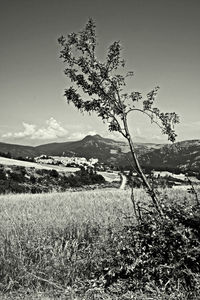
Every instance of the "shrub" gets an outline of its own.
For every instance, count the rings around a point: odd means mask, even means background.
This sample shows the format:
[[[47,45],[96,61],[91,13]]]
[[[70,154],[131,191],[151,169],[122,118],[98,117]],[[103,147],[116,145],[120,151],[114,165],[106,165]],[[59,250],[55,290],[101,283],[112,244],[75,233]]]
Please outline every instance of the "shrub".
[[[4,153],[5,152],[0,152],[0,156],[3,157],[7,158],[11,158],[12,156],[10,152]]]
[[[1,180],[0,178],[0,194],[5,194],[7,190],[6,184],[7,185],[5,180]]]
[[[12,169],[18,173],[20,173],[24,176],[26,173],[27,175],[26,168],[27,167],[21,166],[17,166]]]
[[[127,184],[131,187],[135,188],[139,188],[143,186],[141,179],[137,176],[133,176],[132,173],[132,171],[129,171],[129,173],[127,177]]]
[[[58,178],[59,177],[59,173],[54,169],[52,169],[49,174],[50,176],[54,178]]]
[[[45,169],[36,169],[35,173],[36,171],[36,175],[37,174],[41,176],[45,176],[45,175],[49,174],[50,171]]]
[[[19,183],[23,183],[25,180],[25,179],[24,175],[20,173],[19,173],[14,172],[10,173],[10,178],[11,180]]]
[[[30,181],[33,185],[34,184],[36,183],[36,179],[34,175],[31,175],[30,177]]]
[[[25,186],[20,184],[16,181],[12,180],[9,180],[8,183],[7,187],[6,192],[13,193],[25,193],[29,191]]]
[[[130,290],[134,291],[139,289],[148,290],[148,287],[155,286],[159,289],[163,289],[165,292],[170,294],[178,289],[186,291],[192,297],[199,286],[200,272],[200,208],[195,206],[187,206],[187,210],[183,205],[173,203],[173,205],[163,205],[163,209],[165,213],[165,219],[159,219],[151,212],[143,214],[138,224],[124,227],[122,231],[110,239],[110,246],[107,245],[108,249],[116,249],[108,254],[106,261],[102,261],[101,268],[104,275],[105,287],[111,286],[116,282],[123,280]]]
[[[30,191],[32,194],[41,193],[43,192],[42,188],[37,186],[32,186],[30,189]]]
[[[76,173],[77,178],[79,181],[81,185],[100,184],[105,182],[105,181],[104,177],[102,175],[98,174],[97,174],[92,170],[94,169],[87,169],[81,168],[81,170],[77,172]]]
[[[6,174],[4,168],[0,168],[0,180],[4,180],[3,181],[7,179],[6,176]]]

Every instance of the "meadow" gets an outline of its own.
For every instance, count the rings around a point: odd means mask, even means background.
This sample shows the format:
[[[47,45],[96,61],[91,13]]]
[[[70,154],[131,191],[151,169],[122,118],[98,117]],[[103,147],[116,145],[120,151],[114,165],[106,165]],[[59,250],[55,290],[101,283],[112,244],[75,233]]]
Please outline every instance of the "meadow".
[[[146,283],[146,291],[135,282],[136,289],[127,282],[127,277],[119,275],[121,271],[122,265],[118,265],[119,261],[123,260],[125,256],[123,251],[127,251],[130,237],[123,233],[124,228],[133,228],[136,224],[129,190],[106,189],[102,190],[58,193],[5,195],[0,195],[0,283],[1,299],[86,299],[175,299],[193,299],[191,298],[184,298],[186,294],[180,288],[177,292],[171,289],[171,296],[166,293],[166,289],[158,288],[152,281],[152,285]],[[160,197],[164,199],[168,197],[173,202],[180,203],[184,201],[193,202],[193,195],[186,195],[185,191],[173,190],[162,190]],[[134,196],[144,207],[149,200],[143,189],[134,189]]]
[[[46,170],[51,170],[53,169],[57,171],[57,172],[72,173],[73,173],[79,170],[79,168],[71,167],[60,166],[54,165],[42,164],[34,162],[23,161],[16,159],[1,157],[0,155],[0,164],[8,166],[19,166],[29,168],[39,169]]]

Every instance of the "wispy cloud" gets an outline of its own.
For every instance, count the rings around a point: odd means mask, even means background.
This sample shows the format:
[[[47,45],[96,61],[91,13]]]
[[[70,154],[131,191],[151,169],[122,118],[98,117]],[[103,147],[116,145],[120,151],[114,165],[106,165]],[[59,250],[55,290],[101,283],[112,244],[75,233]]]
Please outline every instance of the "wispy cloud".
[[[14,138],[19,139],[24,138],[28,138],[32,140],[50,140],[62,137],[67,136],[68,132],[65,128],[64,128],[52,117],[46,121],[46,126],[39,128],[34,124],[31,124],[23,122],[23,130],[18,132],[13,133],[9,132],[2,135],[3,138]]]

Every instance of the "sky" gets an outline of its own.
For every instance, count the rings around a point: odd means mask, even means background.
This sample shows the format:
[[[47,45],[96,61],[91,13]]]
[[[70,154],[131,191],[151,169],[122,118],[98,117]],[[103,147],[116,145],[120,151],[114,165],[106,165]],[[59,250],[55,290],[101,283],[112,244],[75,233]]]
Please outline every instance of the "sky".
[[[157,106],[165,112],[176,112],[180,117],[181,123],[176,127],[177,141],[192,139],[200,139],[200,86],[199,82],[200,74],[200,20],[199,16],[200,6],[200,0],[63,0],[0,0],[0,37],[1,41],[0,52],[0,142],[13,143],[28,145],[37,145],[52,142],[62,142],[81,139],[86,135],[100,134],[104,137],[120,139],[119,135],[109,134],[106,125],[95,115],[82,115],[72,105],[68,105],[64,96],[64,91],[70,84],[63,72],[66,65],[59,59],[60,46],[56,40],[61,36],[83,29],[88,19],[92,17],[96,22],[98,42],[98,54],[100,58],[104,56],[110,44],[115,41],[120,41],[123,48],[123,56],[126,61],[127,71],[134,71],[134,75],[129,82],[129,89],[141,92],[145,95],[156,86],[161,86],[157,99]],[[146,142],[167,143],[167,137],[162,135],[159,129],[142,115],[132,115],[129,120],[129,124],[134,141],[139,142]]]

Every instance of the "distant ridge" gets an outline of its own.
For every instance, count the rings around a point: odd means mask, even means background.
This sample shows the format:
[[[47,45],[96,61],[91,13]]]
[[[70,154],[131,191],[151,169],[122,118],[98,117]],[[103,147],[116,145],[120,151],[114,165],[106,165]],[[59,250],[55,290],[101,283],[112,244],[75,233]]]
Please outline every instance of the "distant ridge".
[[[20,157],[18,156],[24,157],[28,156],[30,157],[34,157],[37,153],[37,151],[35,151],[35,147],[31,146],[27,146],[23,145],[12,144],[0,142],[0,152],[2,153],[6,153],[10,152],[13,157]]]
[[[19,157],[34,157],[42,155],[42,154],[56,156],[75,156],[84,157],[88,159],[92,157],[94,158],[98,158],[100,162],[108,164],[125,166],[130,165],[130,161],[131,157],[128,145],[125,141],[116,141],[108,138],[104,138],[98,134],[93,136],[89,135],[78,141],[72,141],[60,143],[50,143],[33,147],[34,146],[27,146],[12,144],[0,143],[0,153],[11,153],[12,157],[16,158]],[[161,167],[189,169],[199,171],[200,167],[200,140],[188,140],[186,141],[179,142],[172,144],[139,143],[135,144],[137,154],[138,154],[141,164],[148,167],[155,168]]]

